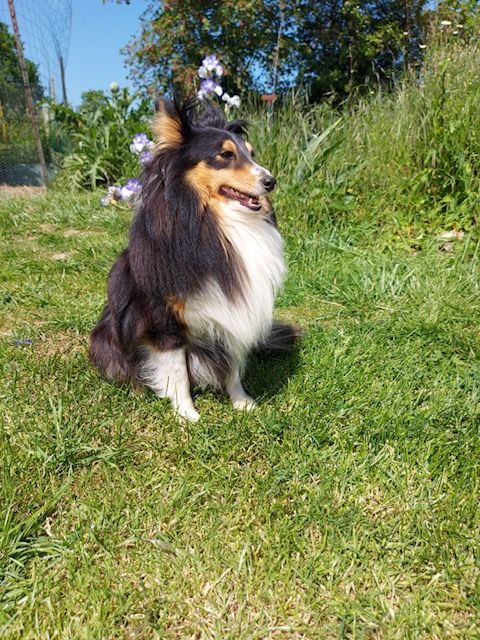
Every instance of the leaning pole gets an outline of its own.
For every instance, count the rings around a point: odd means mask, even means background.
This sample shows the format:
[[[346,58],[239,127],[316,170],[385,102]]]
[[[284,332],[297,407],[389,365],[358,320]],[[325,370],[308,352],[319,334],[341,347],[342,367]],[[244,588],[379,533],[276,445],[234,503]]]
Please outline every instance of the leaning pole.
[[[42,176],[44,185],[48,184],[48,175],[46,163],[41,140],[36,111],[33,103],[33,99],[25,61],[15,9],[14,0],[8,0],[9,7],[12,24],[18,57],[22,75],[25,96],[27,107],[31,121],[38,156],[41,168]]]

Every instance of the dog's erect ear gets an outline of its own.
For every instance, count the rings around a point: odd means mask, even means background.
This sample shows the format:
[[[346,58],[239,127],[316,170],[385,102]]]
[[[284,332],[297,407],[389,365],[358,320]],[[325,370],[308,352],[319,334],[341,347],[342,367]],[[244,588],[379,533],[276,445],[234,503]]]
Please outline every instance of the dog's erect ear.
[[[248,125],[247,121],[243,120],[236,120],[228,123],[226,129],[231,132],[235,134],[241,135],[245,135],[247,132]]]
[[[176,99],[172,101],[165,98],[158,98],[155,107],[156,111],[153,122],[153,132],[158,146],[162,149],[179,147],[192,133],[192,127],[189,114],[194,106],[192,102],[188,102],[181,105]]]
[[[219,129],[227,129],[227,120],[223,112],[219,108],[215,106],[210,102],[207,101],[207,103],[203,109],[203,110],[198,116],[196,120],[196,125],[200,127],[211,127]]]

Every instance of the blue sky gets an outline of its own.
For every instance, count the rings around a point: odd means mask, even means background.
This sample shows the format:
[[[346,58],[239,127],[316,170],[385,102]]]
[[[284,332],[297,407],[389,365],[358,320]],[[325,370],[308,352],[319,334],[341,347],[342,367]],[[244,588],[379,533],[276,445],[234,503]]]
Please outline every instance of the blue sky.
[[[72,29],[70,47],[66,72],[68,101],[76,107],[80,102],[81,93],[89,89],[107,89],[111,82],[115,81],[123,86],[127,84],[127,72],[120,50],[138,29],[139,18],[148,3],[144,0],[131,0],[131,5],[117,4],[113,1],[104,3],[100,0],[72,0]]]

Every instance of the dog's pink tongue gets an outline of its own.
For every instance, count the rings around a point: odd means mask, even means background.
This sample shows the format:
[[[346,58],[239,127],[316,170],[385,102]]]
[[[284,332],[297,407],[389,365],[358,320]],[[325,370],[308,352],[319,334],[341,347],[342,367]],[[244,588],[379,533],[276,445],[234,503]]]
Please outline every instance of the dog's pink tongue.
[[[226,194],[230,197],[236,200],[246,207],[253,209],[257,209],[259,206],[259,200],[254,196],[250,196],[234,189],[227,187],[222,188]]]
[[[253,202],[253,198],[250,196],[241,192],[235,190],[234,192],[233,190],[232,196],[236,199],[242,204],[247,207],[252,206]]]

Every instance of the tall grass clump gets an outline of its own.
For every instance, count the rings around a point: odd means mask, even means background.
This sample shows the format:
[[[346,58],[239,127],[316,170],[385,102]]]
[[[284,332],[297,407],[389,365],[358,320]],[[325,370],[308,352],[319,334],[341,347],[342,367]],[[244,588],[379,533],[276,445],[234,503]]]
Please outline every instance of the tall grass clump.
[[[337,223],[350,222],[355,218],[403,228],[472,228],[476,225],[480,198],[480,43],[455,41],[443,34],[430,37],[421,71],[408,72],[393,90],[375,88],[338,108],[327,103],[309,106],[297,96],[288,98],[277,111],[270,127],[265,127],[265,117],[253,116],[253,135],[261,153],[261,161],[278,173],[283,186],[282,204],[288,205],[300,195],[304,203],[302,220],[309,226],[329,217]],[[294,224],[301,224],[297,212]]]

